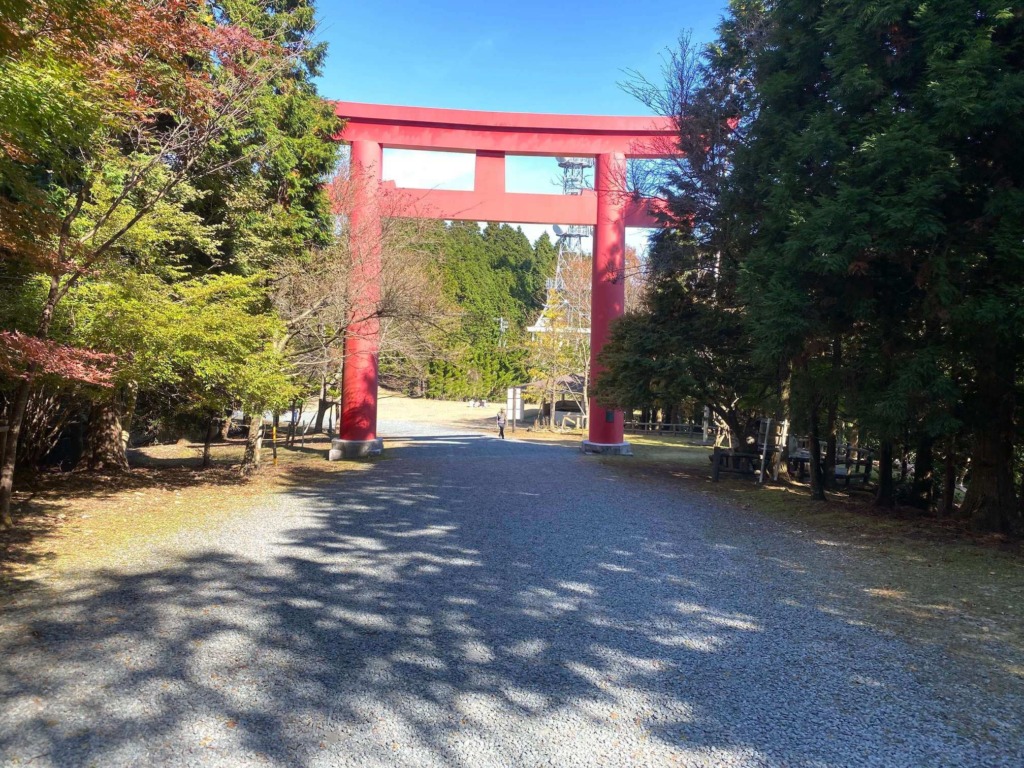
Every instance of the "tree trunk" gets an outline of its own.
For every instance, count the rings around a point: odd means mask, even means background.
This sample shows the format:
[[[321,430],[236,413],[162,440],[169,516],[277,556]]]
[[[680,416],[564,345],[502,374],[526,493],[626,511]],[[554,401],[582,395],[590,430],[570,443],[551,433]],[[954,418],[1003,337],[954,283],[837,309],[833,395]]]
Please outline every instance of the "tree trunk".
[[[211,444],[217,432],[217,417],[211,417],[206,432],[202,457],[200,468],[205,469],[209,468],[211,461]]]
[[[556,405],[557,403],[556,378],[553,377],[551,381],[551,403],[549,427],[552,432],[556,429]]]
[[[1010,532],[1015,522],[1019,522],[1019,512],[1017,507],[1012,469],[1013,450],[1011,441],[994,429],[975,435],[971,457],[971,476],[960,512],[962,516],[970,520],[972,528],[981,531]]]
[[[841,340],[836,336],[832,342],[831,365],[831,380],[829,390],[828,399],[826,433],[826,447],[824,463],[824,486],[830,490],[836,490],[838,486],[836,475],[837,451],[838,392],[833,391],[840,377],[842,365]]]
[[[90,410],[83,459],[88,470],[127,471],[128,467],[119,405],[113,401],[94,402]]]
[[[885,508],[893,508],[895,504],[893,468],[893,451],[894,445],[892,440],[883,440],[880,447],[879,464],[879,483],[874,506]]]
[[[810,479],[812,500],[827,500],[824,487],[822,462],[821,457],[821,450],[819,418],[817,405],[811,408],[810,421],[809,452]]]
[[[740,415],[735,409],[731,408],[719,414],[728,428],[728,432],[729,446],[730,450],[737,447],[744,448],[744,440],[745,434],[743,425],[740,421]]]
[[[125,391],[124,404],[122,411],[121,424],[124,432],[128,435],[130,441],[131,430],[138,399],[138,382],[132,381],[126,385]]]
[[[326,414],[328,413],[333,403],[325,398],[319,400],[317,413],[314,426],[314,433],[318,434],[324,431],[323,425]]]
[[[231,411],[227,411],[220,421],[220,425],[218,439],[221,441],[227,441],[229,438],[232,421],[231,416]]]
[[[836,431],[836,421],[833,417],[837,414],[834,406],[828,406],[828,430],[825,435],[825,451],[824,466],[821,471],[822,484],[830,490],[836,490],[839,486],[839,481],[836,476],[836,463],[839,446],[839,441]]]
[[[787,369],[784,374],[780,390],[780,406],[776,416],[776,423],[781,424],[790,418],[791,375]],[[790,481],[788,466],[789,453],[788,444],[788,436],[780,433],[784,443],[779,445],[775,456],[778,480],[786,483]]]
[[[826,441],[823,475],[823,485],[830,490],[835,490],[839,487],[836,475],[837,455],[837,441],[836,418],[836,405],[833,399],[829,406],[828,415],[829,420]]]
[[[25,373],[25,378],[17,385],[9,413],[8,429],[2,465],[0,469],[0,528],[9,528],[13,526],[11,511],[14,473],[17,457],[17,448],[21,427],[30,393],[32,379],[36,369],[35,364],[30,364]],[[38,338],[44,339],[48,338],[54,312],[60,297],[60,281],[56,275],[51,275],[48,295],[41,312],[36,334]]]
[[[585,431],[589,429],[589,413],[590,409],[589,386],[589,365],[585,366],[582,399],[583,417],[581,425]]]
[[[327,380],[325,376],[321,376],[320,389],[318,398],[317,409],[314,425],[314,433],[319,435],[323,430],[323,424],[324,416],[330,404],[327,399]]]
[[[21,426],[30,394],[31,385],[29,381],[21,381],[16,389],[12,403],[4,447],[2,468],[0,468],[0,528],[9,528],[13,526],[13,519],[11,513],[11,505],[13,490],[13,480],[17,454],[17,448]]]
[[[1021,520],[1024,520],[1024,471],[1021,472],[1020,487],[1018,497],[1018,515]]]
[[[961,511],[975,530],[1008,532],[1021,522],[1013,479],[1015,412],[1015,382],[1013,361],[1003,359],[989,370],[979,371],[977,380],[978,394],[974,410],[977,421],[972,431],[971,474]]]
[[[301,419],[301,409],[293,402],[290,414],[290,421],[288,433],[285,442],[285,446],[293,447],[294,443],[297,426],[297,422]],[[276,429],[279,425],[279,413],[275,412],[274,416],[273,425]]]
[[[259,470],[261,459],[261,454],[263,429],[263,416],[253,414],[251,419],[243,461],[240,470],[244,477],[253,474]]]
[[[955,448],[955,438],[951,436],[948,441],[944,463],[943,488],[941,511],[941,516],[949,518],[953,516],[955,507],[956,471]]]
[[[914,478],[912,487],[910,504],[920,509],[929,509],[934,499],[934,482],[935,478],[933,448],[934,438],[923,434],[919,439],[917,447],[914,465]]]

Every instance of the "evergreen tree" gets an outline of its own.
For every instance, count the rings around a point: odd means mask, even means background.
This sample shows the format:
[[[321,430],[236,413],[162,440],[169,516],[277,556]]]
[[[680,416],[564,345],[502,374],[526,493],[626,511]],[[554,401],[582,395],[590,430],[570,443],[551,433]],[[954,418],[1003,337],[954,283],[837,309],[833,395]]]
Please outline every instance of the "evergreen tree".
[[[596,383],[596,393],[603,401],[629,408],[672,409],[683,402],[710,406],[740,440],[753,429],[754,406],[763,404],[770,393],[774,374],[765,376],[751,364],[751,342],[745,326],[745,306],[737,288],[745,243],[726,195],[736,148],[744,143],[754,111],[750,75],[750,53],[763,27],[762,3],[732,3],[734,15],[719,27],[719,42],[704,49],[696,48],[685,34],[663,71],[664,83],[654,84],[637,75],[626,87],[649,106],[675,119],[681,158],[662,175],[663,192],[668,195],[677,227],[656,237],[649,259],[650,276],[645,308],[615,326],[603,359],[609,370]]]
[[[287,259],[300,257],[312,247],[327,247],[333,232],[330,204],[325,183],[339,162],[339,145],[334,138],[342,127],[331,103],[320,98],[313,80],[320,75],[327,44],[312,41],[316,26],[314,2],[308,0],[215,0],[209,4],[212,13],[265,39],[277,41],[291,54],[290,65],[264,84],[245,120],[239,121],[205,157],[199,189],[204,193],[193,206],[207,223],[220,228],[220,246],[214,254],[196,251],[192,254],[198,270],[223,269],[244,273],[272,268]],[[252,147],[262,148],[254,157]]]
[[[169,287],[187,277],[183,264],[255,272],[281,256],[326,240],[332,230],[322,183],[334,165],[336,120],[310,84],[324,51],[308,43],[314,20],[309,2],[110,2],[106,0],[59,0],[17,5],[0,20],[5,55],[0,60],[0,104],[6,117],[0,129],[0,252],[4,279],[34,305],[0,334],[0,364],[5,380],[0,390],[10,423],[0,482],[0,525],[10,525],[9,507],[21,425],[37,384],[53,376],[74,377],[115,390],[134,384],[97,367],[96,350],[75,350],[59,343],[61,304],[97,283],[147,274]],[[102,430],[120,450],[119,398],[95,392],[93,407]],[[265,290],[258,291],[264,317],[251,316],[254,329],[275,321]],[[118,339],[97,337],[96,344],[133,357],[120,342],[132,338],[128,333]],[[261,345],[249,346],[254,367],[264,365]],[[254,374],[246,391],[269,393]]]
[[[446,398],[479,398],[499,396],[508,387],[528,380],[527,351],[523,338],[525,325],[534,320],[543,305],[545,280],[554,272],[557,252],[549,237],[542,235],[532,247],[520,228],[490,223],[482,229],[474,222],[453,222],[445,227],[441,245],[441,282],[446,298],[459,314],[458,330],[447,338],[444,354],[434,358],[429,365],[426,377],[427,392],[430,396]]]
[[[737,188],[746,202],[745,221],[754,238],[744,268],[755,347],[762,361],[790,359],[796,375],[806,378],[813,433],[823,405],[833,426],[837,394],[821,383],[840,382],[862,409],[859,416],[883,444],[879,503],[892,504],[891,455],[898,438],[924,445],[956,428],[954,413],[961,414],[973,443],[972,478],[964,508],[979,527],[1005,529],[1017,518],[1012,479],[1013,413],[1021,355],[1019,302],[1022,256],[1020,217],[1005,214],[1020,198],[1021,165],[1006,148],[1019,138],[1021,122],[1021,13],[1005,11],[996,3],[941,2],[924,6],[908,2],[817,4],[797,1],[777,4],[772,13],[771,41],[757,57],[758,120],[737,161]],[[960,398],[952,393],[954,376],[960,385]],[[937,403],[924,393],[942,393]]]

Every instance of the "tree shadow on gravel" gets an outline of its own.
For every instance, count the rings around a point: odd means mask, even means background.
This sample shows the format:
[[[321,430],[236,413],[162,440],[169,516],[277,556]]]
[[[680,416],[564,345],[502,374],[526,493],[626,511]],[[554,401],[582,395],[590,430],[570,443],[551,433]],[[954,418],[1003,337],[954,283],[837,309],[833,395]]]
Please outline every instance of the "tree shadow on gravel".
[[[921,520],[919,511],[904,510],[907,518],[894,518],[891,511],[876,508],[862,496],[835,497],[826,505],[793,491],[793,485],[760,487],[749,478],[730,478],[713,484],[705,467],[690,473],[669,465],[640,461],[605,466],[636,483],[652,482],[668,484],[684,495],[704,497],[706,502],[720,507],[747,510],[746,517],[775,525],[816,546],[805,549],[808,554],[824,550],[836,553],[842,564],[841,578],[836,578],[837,589],[825,589],[819,597],[824,610],[898,633],[918,643],[940,643],[960,657],[994,669],[998,677],[1008,675],[1024,688],[1024,549],[1021,542],[990,535],[973,535],[964,531],[962,521]],[[780,557],[777,564],[796,573],[814,571],[814,567]],[[749,544],[759,556],[774,557],[770,549],[754,541]]]
[[[725,541],[703,540],[701,522],[656,494],[636,512],[632,485],[566,452],[474,438],[425,441],[392,451],[389,460],[313,487],[298,480],[264,532],[233,528],[234,538],[165,565],[132,572],[97,572],[54,593],[33,589],[7,610],[1,635],[0,763],[67,766],[196,764],[209,765],[676,765],[691,761],[760,765],[871,764],[883,747],[889,764],[935,764],[984,755],[954,733],[934,707],[910,712],[906,701],[928,695],[905,664],[899,644],[852,622],[821,613],[797,571]],[[910,728],[920,739],[886,737],[888,729]],[[967,704],[950,693],[949,709]]]

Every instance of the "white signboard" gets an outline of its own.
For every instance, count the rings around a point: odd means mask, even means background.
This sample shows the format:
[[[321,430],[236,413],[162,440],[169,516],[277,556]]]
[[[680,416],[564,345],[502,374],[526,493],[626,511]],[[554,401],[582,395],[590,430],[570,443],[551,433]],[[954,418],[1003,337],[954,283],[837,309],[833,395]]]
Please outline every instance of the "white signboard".
[[[506,405],[506,415],[509,420],[515,419],[521,421],[523,418],[522,388],[518,387],[507,388]]]

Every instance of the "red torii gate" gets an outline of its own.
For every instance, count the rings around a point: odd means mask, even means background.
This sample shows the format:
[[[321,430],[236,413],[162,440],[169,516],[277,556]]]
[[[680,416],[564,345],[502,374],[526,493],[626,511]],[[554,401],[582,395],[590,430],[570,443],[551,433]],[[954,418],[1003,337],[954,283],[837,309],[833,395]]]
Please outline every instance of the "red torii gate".
[[[353,318],[345,338],[340,438],[332,446],[332,458],[365,456],[381,452],[382,442],[377,436],[378,343],[379,325],[372,312],[380,296],[379,284],[382,199],[388,198],[388,216],[519,223],[592,225],[594,229],[591,311],[591,381],[601,371],[595,360],[608,337],[610,323],[624,312],[625,227],[664,227],[664,201],[634,196],[626,190],[626,157],[659,158],[677,155],[674,124],[666,118],[502,113],[337,102],[336,114],[347,121],[339,138],[351,144],[350,174],[352,198],[349,213]],[[381,184],[382,152],[384,147],[475,153],[475,182],[473,191],[397,190],[393,184]],[[596,158],[595,189],[579,195],[508,193],[505,189],[505,154]],[[626,454],[631,452],[623,437],[623,414],[591,402],[588,439],[582,442],[583,451]]]

